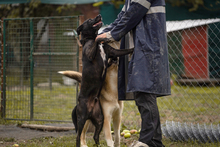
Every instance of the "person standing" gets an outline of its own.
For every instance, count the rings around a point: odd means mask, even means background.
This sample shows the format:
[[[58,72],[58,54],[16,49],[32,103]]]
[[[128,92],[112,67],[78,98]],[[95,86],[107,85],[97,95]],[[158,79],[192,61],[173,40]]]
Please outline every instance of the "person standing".
[[[139,111],[141,115],[141,128],[139,140],[134,142],[131,146],[134,147],[163,147],[162,136],[159,112],[157,104],[157,97],[167,96],[171,94],[170,75],[168,57],[167,38],[166,27],[165,4],[165,0],[126,0],[125,4],[120,13],[118,14],[117,19],[106,28],[102,32],[97,38],[107,38],[113,41],[121,41],[120,49],[121,49],[134,47],[134,51],[129,63],[128,65],[126,57],[120,57],[119,61],[118,80],[118,92],[119,100],[123,100],[134,99]],[[133,97],[129,96],[131,92]],[[126,72],[126,67],[129,70]]]

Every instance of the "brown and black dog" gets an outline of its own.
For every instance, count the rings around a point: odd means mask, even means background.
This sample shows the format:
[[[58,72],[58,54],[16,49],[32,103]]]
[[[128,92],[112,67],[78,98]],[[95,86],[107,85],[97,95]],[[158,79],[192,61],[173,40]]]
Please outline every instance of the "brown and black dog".
[[[120,147],[120,132],[121,120],[123,109],[123,101],[119,101],[118,98],[118,90],[117,86],[118,76],[118,65],[117,60],[116,62],[112,62],[108,68],[107,67],[106,77],[100,94],[100,98],[99,98],[102,108],[104,116],[104,121],[103,130],[105,135],[105,139],[108,147]],[[60,73],[68,77],[76,80],[80,83],[81,83],[82,75],[81,73],[74,71],[62,71],[58,73]],[[88,147],[86,143],[86,134],[87,130],[91,123],[89,120],[87,120],[81,135],[81,146],[84,147]],[[114,136],[114,142],[111,133],[111,120],[113,120]]]
[[[87,20],[81,25],[76,29],[79,36],[81,33],[81,42],[83,46],[82,59],[83,67],[82,72],[81,87],[80,92],[78,98],[78,102],[76,106],[72,112],[72,120],[75,126],[76,132],[77,132],[76,147],[80,147],[80,138],[85,124],[87,120],[91,121],[95,127],[94,139],[96,144],[99,144],[99,135],[103,127],[104,119],[103,113],[99,98],[102,87],[106,76],[106,72],[108,64],[108,58],[115,58],[119,56],[125,55],[133,52],[133,49],[116,50],[110,46],[106,43],[98,43],[104,40],[95,41],[96,35],[97,37],[98,31],[102,25],[101,19],[102,19],[100,14],[96,18]]]

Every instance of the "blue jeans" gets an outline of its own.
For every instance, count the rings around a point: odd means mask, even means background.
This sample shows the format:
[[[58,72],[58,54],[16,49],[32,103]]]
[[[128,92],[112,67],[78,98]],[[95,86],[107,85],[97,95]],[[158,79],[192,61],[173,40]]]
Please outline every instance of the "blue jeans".
[[[141,115],[142,122],[141,125],[141,129],[140,134],[139,141],[144,143],[148,145],[150,147],[164,147],[164,145],[162,143],[162,136],[160,120],[159,112],[157,104],[157,97],[155,94],[151,94],[142,92],[135,92],[134,94],[134,98],[139,111]]]

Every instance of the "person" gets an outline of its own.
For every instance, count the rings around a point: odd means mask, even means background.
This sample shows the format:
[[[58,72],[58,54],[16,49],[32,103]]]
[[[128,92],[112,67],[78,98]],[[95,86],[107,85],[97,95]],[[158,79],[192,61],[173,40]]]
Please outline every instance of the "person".
[[[96,38],[107,38],[112,41],[121,41],[120,47],[121,49],[134,47],[134,51],[129,63],[128,65],[126,57],[120,57],[119,61],[118,78],[118,92],[119,100],[127,100],[128,93],[133,93],[134,99],[141,116],[141,128],[139,140],[134,142],[131,146],[136,147],[163,147],[162,136],[159,112],[157,104],[157,97],[166,96],[171,94],[170,77],[168,57],[168,53],[166,31],[165,0],[126,0],[126,1],[121,11],[118,15],[114,22],[104,29]]]

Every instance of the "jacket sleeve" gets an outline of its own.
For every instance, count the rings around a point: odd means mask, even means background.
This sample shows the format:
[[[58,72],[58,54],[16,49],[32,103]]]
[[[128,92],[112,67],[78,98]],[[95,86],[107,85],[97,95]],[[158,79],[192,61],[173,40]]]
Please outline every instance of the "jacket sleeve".
[[[112,36],[114,40],[118,41],[126,34],[136,26],[142,19],[145,16],[149,9],[151,5],[150,1],[148,0],[131,0],[130,6],[128,10],[124,13],[120,20],[119,20],[115,26],[111,31],[111,36]]]
[[[117,17],[113,23],[112,23],[100,33],[100,34],[111,31],[118,23],[119,22],[120,22],[122,16],[124,15],[125,11],[125,5],[124,5],[121,11],[117,16]]]

